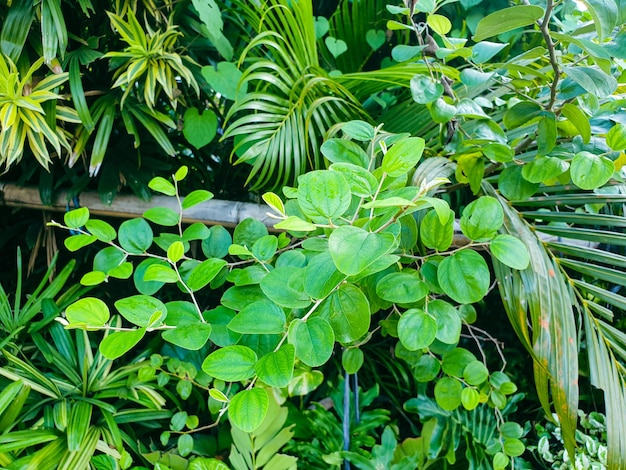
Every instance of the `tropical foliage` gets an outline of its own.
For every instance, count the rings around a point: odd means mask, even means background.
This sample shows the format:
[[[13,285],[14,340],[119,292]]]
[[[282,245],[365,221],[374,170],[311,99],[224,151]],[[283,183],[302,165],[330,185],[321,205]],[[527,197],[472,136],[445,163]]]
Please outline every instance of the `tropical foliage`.
[[[9,178],[38,183],[44,202],[61,186],[70,186],[70,196],[94,186],[108,203],[125,184],[144,199],[154,191],[176,199],[179,211],[157,207],[119,225],[92,217],[86,207],[68,212],[59,226],[71,231],[63,245],[79,259],[80,284],[58,296],[76,268],[71,261],[47,287],[44,280],[23,304],[21,274],[0,293],[2,375],[13,382],[0,397],[0,456],[14,469],[52,453],[57,461],[88,466],[144,464],[162,468],[224,468],[229,458],[232,468],[291,468],[294,464],[394,468],[508,468],[581,461],[617,469],[626,466],[626,428],[621,416],[626,405],[625,260],[623,171],[626,136],[624,105],[626,6],[622,0],[458,1],[299,0],[97,3],[47,0],[37,4],[17,0],[0,8],[0,160]],[[184,212],[217,196],[263,199],[276,221],[275,232],[249,218],[233,229],[182,224]],[[93,380],[121,388],[119,377],[168,401],[102,401]],[[504,315],[533,364],[531,377],[506,366],[512,339],[503,352],[498,338],[508,335]],[[138,404],[171,419],[155,431],[127,426],[116,417]],[[586,412],[606,415],[592,439]],[[38,393],[66,414],[31,405]],[[521,412],[519,388],[540,412]],[[524,420],[551,420],[534,434]],[[67,427],[73,415],[80,416],[85,428]],[[69,351],[65,361],[56,361],[55,348]],[[368,381],[369,392],[359,393],[359,377]],[[24,439],[28,432],[40,433],[42,441]],[[80,440],[90,452],[73,454]],[[272,424],[266,418],[269,410],[281,418]],[[252,193],[236,192],[245,183]]]

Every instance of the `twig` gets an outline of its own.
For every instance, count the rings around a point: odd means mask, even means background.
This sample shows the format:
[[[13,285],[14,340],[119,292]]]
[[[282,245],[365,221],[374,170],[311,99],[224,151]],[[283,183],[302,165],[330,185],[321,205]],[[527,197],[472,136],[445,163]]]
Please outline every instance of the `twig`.
[[[549,32],[549,23],[554,4],[553,5],[553,0],[547,0],[545,14],[540,25],[540,30],[548,48],[550,63],[554,72],[554,78],[550,90],[550,100],[545,110],[550,110],[556,101],[556,94],[560,76],[560,72],[556,58],[555,47]]]

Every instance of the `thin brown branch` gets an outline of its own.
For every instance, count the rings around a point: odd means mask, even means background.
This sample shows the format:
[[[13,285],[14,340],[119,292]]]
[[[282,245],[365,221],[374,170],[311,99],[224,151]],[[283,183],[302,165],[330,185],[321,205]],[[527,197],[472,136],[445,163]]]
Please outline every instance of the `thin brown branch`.
[[[556,94],[560,76],[560,70],[556,59],[555,46],[549,33],[549,27],[550,19],[554,5],[553,0],[547,0],[545,14],[540,25],[540,30],[546,44],[549,54],[550,63],[554,73],[554,78],[550,90],[550,100],[545,110],[551,110],[556,100]]]

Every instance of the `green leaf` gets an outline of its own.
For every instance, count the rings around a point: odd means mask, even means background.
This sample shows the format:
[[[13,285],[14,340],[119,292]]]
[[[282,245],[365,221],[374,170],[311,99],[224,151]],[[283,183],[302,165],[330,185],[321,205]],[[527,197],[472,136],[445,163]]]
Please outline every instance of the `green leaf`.
[[[481,242],[492,239],[503,224],[504,216],[502,208],[500,204],[496,199],[489,196],[483,196],[478,199],[470,203],[464,210],[460,222],[460,226],[463,233],[472,240]]]
[[[174,179],[178,182],[179,182],[185,179],[188,174],[189,170],[189,169],[186,165],[182,165],[175,173],[174,175]]]
[[[87,273],[81,277],[80,284],[86,286],[92,286],[99,285],[107,279],[107,274],[103,272],[99,271],[92,271]]]
[[[447,377],[445,377],[438,380],[435,385],[434,390],[435,399],[438,405],[443,409],[447,411],[452,411],[458,408],[461,404],[461,396],[463,387],[459,381],[455,379]]]
[[[185,210],[204,202],[210,200],[214,197],[213,193],[206,190],[194,190],[186,196],[183,200],[181,204],[183,210]]]
[[[442,83],[427,75],[416,74],[410,81],[410,88],[412,97],[414,101],[420,104],[427,104],[435,101],[442,96],[444,89]]]
[[[355,341],[363,336],[369,331],[371,316],[369,303],[366,296],[359,288],[352,284],[343,284],[328,299],[330,311],[330,323],[333,329],[336,341],[343,343],[348,343]]]
[[[454,234],[454,212],[448,209],[450,214],[446,222],[442,224],[435,210],[430,210],[423,219],[420,225],[419,235],[422,242],[427,248],[435,249],[438,251],[445,251],[451,246]]]
[[[180,325],[173,329],[169,329],[162,332],[163,339],[175,345],[188,350],[198,350],[202,349],[210,337],[212,330],[211,325],[199,322],[194,324]]]
[[[196,222],[186,228],[183,233],[183,241],[204,240],[208,239],[211,235],[211,231],[204,223]]]
[[[483,363],[479,361],[473,361],[466,365],[463,371],[463,377],[466,382],[470,385],[476,386],[480,385],[488,379],[489,375],[489,371]]]
[[[378,185],[378,182],[371,172],[359,166],[348,163],[334,163],[330,166],[330,170],[340,173],[349,184],[352,194],[359,197],[369,197],[374,194]]]
[[[293,345],[289,344],[284,344],[276,352],[271,352],[260,358],[255,367],[255,371],[260,380],[273,387],[281,388],[287,386],[292,379],[295,360],[295,349]]]
[[[65,225],[71,228],[78,229],[84,226],[89,219],[89,210],[85,207],[75,209],[65,213],[64,218]]]
[[[544,15],[544,11],[540,6],[520,5],[498,10],[481,19],[478,23],[473,39],[476,42],[495,36],[526,26],[533,24]]]
[[[616,91],[618,84],[617,80],[612,76],[605,73],[598,68],[581,66],[564,67],[563,70],[569,78],[570,78],[589,93],[599,98],[606,98]]]
[[[488,291],[490,284],[490,276],[489,269],[483,257],[474,251],[468,249],[464,249],[446,258],[439,264],[437,276],[438,281],[445,294],[457,302],[462,304],[478,302],[485,296]]]
[[[246,218],[238,224],[234,231],[232,242],[250,249],[259,238],[268,235],[267,227],[261,222],[253,218]]]
[[[180,216],[177,212],[171,209],[164,207],[152,207],[144,212],[143,215],[144,218],[156,224],[164,226],[175,226],[178,224]]]
[[[277,213],[281,215],[285,215],[285,207],[282,200],[279,196],[272,192],[267,192],[262,195],[262,199]]]
[[[149,188],[157,192],[164,194],[168,196],[176,196],[176,190],[173,184],[169,181],[162,177],[154,177],[148,184]]]
[[[101,299],[90,297],[85,297],[87,298],[80,299],[68,306],[65,311],[65,315],[71,326],[104,326],[110,317],[110,313],[106,304]]]
[[[132,219],[124,222],[120,225],[118,233],[118,239],[121,247],[131,254],[142,254],[152,245],[153,239],[153,233],[149,224],[143,219]]]
[[[245,346],[237,345],[233,345],[218,349],[205,358],[202,365],[204,372],[217,379],[231,382],[242,381],[248,379],[254,375],[254,368],[258,358],[255,352],[251,349]]]
[[[589,190],[599,188],[609,181],[615,170],[613,162],[609,158],[602,156],[598,156],[586,151],[583,151],[576,154],[571,163],[570,170],[572,181],[575,185],[585,190]]]
[[[552,151],[556,143],[557,135],[556,119],[554,113],[549,113],[541,116],[537,124],[537,155],[541,156],[546,155]]]
[[[435,339],[437,332],[437,322],[435,318],[424,311],[420,309],[410,309],[403,313],[398,322],[398,336],[403,346],[410,351],[416,351],[430,346]]]
[[[441,369],[440,363],[438,359],[428,354],[422,354],[415,364],[413,366],[413,377],[419,382],[429,382],[433,380],[438,376]]]
[[[521,440],[517,439],[512,439],[508,438],[510,439],[505,439],[503,445],[503,449],[506,455],[513,457],[517,457],[522,455],[526,450],[525,446]]]
[[[277,229],[292,231],[300,231],[307,232],[316,230],[317,226],[300,218],[296,216],[290,216],[273,226]]]
[[[364,270],[374,262],[388,253],[394,245],[395,239],[390,233],[372,233],[360,228],[352,226],[340,226],[330,235],[328,244],[330,253],[335,264],[338,270],[347,275],[355,275]]]
[[[266,236],[259,238],[253,245],[251,250],[256,259],[260,261],[269,261],[275,254],[278,247],[278,238],[274,235],[266,235]]]
[[[515,165],[504,169],[499,176],[498,184],[498,188],[503,196],[512,201],[524,200],[533,195],[539,187],[539,183],[532,183],[525,179],[522,173],[525,166]]]
[[[519,239],[511,235],[505,234],[499,234],[490,242],[490,250],[493,256],[497,258],[502,263],[514,269],[522,270],[528,267],[530,260],[530,256],[527,248]]]
[[[180,241],[175,241],[168,247],[167,252],[167,259],[173,263],[176,263],[183,257],[185,250],[184,244]]]
[[[374,127],[370,124],[364,121],[358,120],[353,120],[341,124],[341,129],[345,135],[353,139],[366,142],[369,141],[374,137],[375,133]]]
[[[243,334],[277,334],[285,332],[286,320],[284,311],[273,303],[267,300],[262,300],[248,305],[229,322],[228,328],[235,332]]]
[[[473,354],[464,348],[456,348],[444,354],[442,359],[442,368],[445,373],[452,376],[461,378],[467,365],[477,360]]]
[[[322,252],[311,259],[305,269],[304,274],[304,290],[306,294],[315,299],[322,299],[328,296],[347,276],[337,270],[329,252]]]
[[[402,176],[415,167],[421,158],[425,145],[424,139],[417,137],[410,137],[402,140],[394,144],[386,153],[383,157],[381,168],[383,172],[392,177],[397,177]]]
[[[92,235],[79,234],[77,235],[73,235],[69,237],[64,240],[64,244],[68,250],[73,252],[91,244],[98,239]]]
[[[562,106],[561,111],[562,115],[566,117],[575,127],[582,138],[584,143],[589,143],[591,136],[591,128],[589,120],[585,113],[576,106],[570,103],[566,103]],[[607,134],[607,143],[610,147],[608,136]],[[624,144],[626,149],[626,141]]]
[[[610,36],[617,22],[620,11],[618,6],[614,0],[580,0],[587,8],[593,19],[599,41],[602,42],[606,36]]]
[[[177,440],[177,450],[179,454],[183,457],[185,457],[190,454],[193,450],[194,442],[193,436],[190,434],[180,434]]]
[[[369,158],[365,151],[356,143],[345,139],[332,138],[325,141],[321,146],[320,151],[327,159],[333,163],[348,163],[364,169],[368,169]]]
[[[375,30],[371,29],[366,32],[366,41],[371,48],[375,51],[379,49],[385,44],[386,40],[386,36],[385,31],[379,30]]]
[[[556,157],[538,157],[537,159],[526,164],[522,170],[522,175],[528,182],[535,183],[548,182],[556,178],[565,172],[569,166],[567,162]]]
[[[510,43],[495,43],[486,41],[482,41],[472,46],[472,59],[474,63],[478,64],[482,64],[487,62],[491,59],[508,45]]]
[[[296,357],[309,367],[317,367],[326,363],[332,354],[335,340],[333,329],[327,320],[319,317],[313,317],[306,321],[296,318],[290,324],[288,337],[289,341],[295,348]]]
[[[324,41],[328,49],[332,56],[336,58],[347,51],[348,47],[345,41],[333,37],[327,36]]]
[[[503,123],[507,129],[514,129],[540,116],[544,109],[538,103],[527,101],[521,101],[508,110],[503,117]]]
[[[87,221],[86,220],[85,225],[86,229],[100,241],[107,243],[112,241],[116,238],[117,234],[115,230],[111,225],[104,221],[96,219],[91,219]]]
[[[298,202],[300,207],[304,214],[316,221],[324,222],[330,219],[339,217],[344,214],[349,207],[352,199],[349,185],[343,177],[339,173],[326,170],[319,170],[310,172],[298,178],[299,185],[298,190]]]
[[[416,302],[422,299],[428,295],[429,291],[427,284],[423,281],[417,273],[391,273],[382,278],[376,285],[376,292],[379,297],[390,302],[404,304]]]
[[[615,151],[619,151],[626,150],[626,125],[620,123],[616,123],[609,131],[606,136],[606,143],[611,149]]]
[[[187,286],[194,292],[201,289],[211,282],[226,264],[227,264],[225,260],[216,258],[209,258],[201,263],[192,270],[186,282]]]
[[[229,246],[232,244],[232,238],[229,232],[223,227],[219,225],[209,227],[210,236],[202,241],[202,245],[201,245],[203,253],[207,258],[224,258],[228,253]]]
[[[230,100],[235,100],[239,94],[245,94],[247,90],[247,83],[243,82],[240,87],[239,84],[242,73],[233,62],[218,62],[216,67],[212,66],[206,66],[202,67],[201,72],[208,84],[217,92],[224,97]]]
[[[229,406],[229,418],[232,424],[245,432],[250,433],[259,427],[265,418],[269,405],[269,398],[265,389],[257,387],[248,390],[244,390],[237,393],[231,400]]]
[[[436,339],[446,344],[456,345],[460,339],[462,324],[461,317],[455,308],[447,302],[437,299],[427,303],[427,312],[436,319],[437,329]]]
[[[260,287],[264,294],[271,300],[281,307],[292,308],[305,308],[309,306],[312,301],[304,291],[303,278],[304,280],[304,269],[290,266],[284,266],[276,268],[270,272],[261,280]]]
[[[362,366],[364,362],[364,355],[363,351],[359,348],[348,348],[343,350],[342,357],[342,366],[347,374],[355,374],[359,371]]]
[[[452,25],[450,21],[447,17],[437,14],[431,14],[427,16],[427,23],[430,28],[440,35],[445,36],[452,29]]]
[[[194,107],[187,109],[183,117],[183,134],[190,144],[199,149],[210,143],[216,137],[218,122],[216,114],[211,110],[203,110],[201,115],[198,109]]]
[[[141,328],[129,331],[119,331],[108,335],[100,342],[99,349],[103,356],[111,360],[117,359],[138,344],[145,334],[145,328]]]
[[[71,409],[67,424],[67,447],[70,452],[77,452],[80,450],[91,423],[93,407],[93,404],[83,401],[75,401]]]
[[[114,303],[116,308],[125,319],[134,324],[141,327],[147,327],[151,325],[153,317],[155,314],[159,317],[161,321],[164,320],[167,314],[167,309],[161,301],[153,297],[146,295],[136,295],[120,299]]]
[[[470,411],[474,409],[479,405],[480,401],[480,396],[479,392],[475,389],[470,387],[464,387],[461,393],[461,404],[465,409]]]

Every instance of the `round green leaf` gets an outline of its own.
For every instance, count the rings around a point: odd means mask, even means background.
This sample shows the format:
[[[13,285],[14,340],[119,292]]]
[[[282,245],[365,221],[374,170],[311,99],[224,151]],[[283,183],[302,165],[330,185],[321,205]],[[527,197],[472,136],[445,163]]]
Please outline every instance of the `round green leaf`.
[[[598,156],[586,151],[583,151],[576,154],[571,163],[570,173],[573,183],[581,189],[588,190],[599,188],[609,181],[615,170],[614,164],[609,158],[602,156]]]
[[[104,221],[96,219],[89,219],[85,224],[85,226],[89,232],[93,235],[97,237],[97,239],[105,243],[111,242],[116,238],[117,234],[115,230],[111,225]]]
[[[322,299],[328,296],[347,276],[339,271],[338,271],[329,252],[323,252],[311,258],[304,272],[304,289],[307,295],[315,299]]]
[[[266,391],[258,386],[249,390],[243,390],[236,394],[231,400],[228,408],[229,412],[229,418],[232,424],[245,432],[250,433],[259,427],[265,418],[269,405],[269,398]]]
[[[288,308],[305,308],[311,304],[311,300],[304,290],[303,279],[304,281],[304,268],[299,268],[287,266],[276,268],[269,273],[261,280],[260,285],[262,291],[268,298],[280,306]]]
[[[153,239],[153,232],[149,224],[143,219],[132,219],[124,222],[120,225],[118,233],[118,239],[121,247],[131,254],[142,254],[151,246]]]
[[[498,200],[489,196],[483,196],[468,205],[464,210],[460,222],[460,226],[463,233],[472,240],[477,241],[484,241],[492,239],[503,224],[504,218],[504,212]]]
[[[428,313],[436,319],[437,329],[436,339],[444,343],[456,345],[460,338],[462,323],[460,316],[455,308],[447,302],[440,300],[434,300],[428,303],[427,308]]]
[[[171,269],[168,263],[154,258],[148,258],[141,262],[137,267],[133,275],[133,279],[136,289],[141,293],[145,295],[151,295],[157,292],[165,283],[161,281],[151,280],[145,280],[145,277],[150,267],[154,265],[159,265],[166,269]]]
[[[537,190],[540,184],[538,183],[531,183],[522,176],[523,166],[518,165],[514,165],[504,169],[499,177],[498,184],[498,188],[503,196],[512,201],[524,200],[533,195]]]
[[[500,433],[503,437],[513,439],[518,439],[522,437],[524,433],[524,429],[518,423],[514,422],[504,422],[500,427]]]
[[[556,178],[568,170],[569,165],[567,162],[556,157],[552,157],[542,156],[524,165],[522,171],[522,175],[528,182],[535,183],[547,182]]]
[[[626,150],[626,125],[621,123],[617,123],[610,129],[606,136],[606,143],[611,149],[615,151],[619,151]]]
[[[490,248],[492,255],[496,257],[502,263],[514,269],[522,270],[528,267],[530,261],[530,257],[527,247],[517,238],[507,234],[499,234],[490,242]]]
[[[367,298],[359,288],[352,284],[342,284],[338,290],[332,294],[328,301],[330,305],[330,323],[332,327],[337,341],[344,344],[354,341],[360,338],[368,332],[371,320],[370,307]]]
[[[373,138],[375,133],[374,128],[372,125],[364,121],[358,120],[354,120],[346,122],[341,125],[341,129],[343,133],[353,139],[361,141],[368,141]]]
[[[451,210],[449,211],[450,215],[447,220],[446,223],[442,224],[440,218],[435,210],[430,210],[424,217],[420,225],[419,235],[422,242],[427,248],[435,249],[438,251],[445,251],[451,246],[454,234],[454,212]]]
[[[180,456],[185,457],[190,454],[193,450],[193,446],[194,442],[193,436],[190,434],[182,434],[178,437],[177,444],[177,449]]]
[[[221,225],[216,225],[209,228],[210,236],[202,241],[201,247],[204,255],[208,258],[224,258],[228,253],[229,246],[233,243],[232,238],[229,232]]]
[[[101,271],[106,273],[122,264],[126,258],[126,254],[116,247],[111,246],[102,249],[94,256],[93,265],[93,271]]]
[[[354,275],[359,273],[372,264],[377,260],[388,253],[394,245],[395,237],[389,233],[372,233],[358,227],[352,226],[340,226],[332,232],[329,238],[328,247],[333,260],[338,270],[347,275]]]
[[[162,321],[167,314],[167,309],[163,303],[156,298],[146,295],[135,295],[116,301],[114,305],[123,317],[130,322],[138,326],[147,327],[152,323],[151,320],[156,314]]]
[[[276,334],[284,332],[286,320],[284,311],[273,303],[268,300],[262,300],[248,305],[229,322],[228,328],[235,332],[243,334]]]
[[[80,207],[82,208],[75,209],[65,213],[64,216],[64,221],[66,226],[74,229],[78,229],[85,225],[89,218],[89,210],[85,207]]]
[[[111,360],[117,359],[134,347],[143,337],[145,334],[145,328],[141,328],[129,331],[119,331],[108,335],[100,342],[99,349],[103,356]]]
[[[410,351],[415,351],[429,346],[435,339],[437,332],[437,324],[436,319],[427,313],[420,309],[409,309],[401,316],[397,326],[398,330],[398,336],[403,346]]]
[[[339,217],[343,215],[349,207],[352,199],[350,187],[342,175],[337,172],[326,170],[319,170],[307,173],[298,178],[298,204],[305,215],[318,222],[326,222],[330,219]]]
[[[78,234],[68,237],[64,240],[64,244],[67,249],[72,252],[78,251],[80,249],[91,244],[98,239],[93,235]]]
[[[489,371],[483,363],[479,361],[472,361],[464,368],[463,373],[463,377],[468,384],[472,385],[477,386],[481,384],[487,380],[489,376]]]
[[[298,319],[293,320],[290,325],[288,338],[290,344],[294,345],[297,358],[310,367],[317,367],[327,362],[332,354],[335,340],[333,329],[327,320],[319,317],[313,317],[305,321]]]
[[[229,382],[242,381],[248,379],[254,375],[254,368],[257,361],[257,355],[253,350],[245,346],[237,345],[223,347],[215,351],[205,358],[202,365],[204,372],[217,379]]]
[[[334,163],[330,166],[330,170],[340,173],[349,184],[352,194],[359,197],[370,197],[376,190],[378,183],[376,179],[370,171],[356,165],[349,163]]]
[[[237,225],[233,233],[232,243],[240,245],[250,249],[259,238],[268,235],[267,227],[261,222],[253,218],[246,218]]]
[[[179,241],[175,241],[168,247],[167,252],[167,257],[171,262],[176,263],[181,259],[184,254],[185,249],[183,243]]]
[[[452,411],[458,408],[462,404],[461,397],[463,388],[461,384],[458,380],[449,377],[445,377],[438,380],[435,385],[434,390],[435,399],[438,405],[443,409],[447,411]]]
[[[162,177],[154,177],[148,184],[149,188],[155,191],[159,192],[168,196],[176,196],[176,190],[173,184],[169,181]]]
[[[427,23],[434,31],[443,36],[447,34],[451,29],[452,25],[450,21],[447,17],[437,14],[432,14],[427,16]]]
[[[419,301],[428,295],[429,291],[427,284],[422,280],[417,273],[390,273],[381,279],[376,285],[376,294],[383,299],[393,303],[410,303]]]
[[[444,354],[442,360],[442,368],[445,373],[452,376],[461,378],[467,365],[477,360],[475,356],[469,351],[463,348],[456,348]]]
[[[494,456],[493,460],[493,464],[494,470],[505,470],[508,466],[510,462],[510,459],[502,452],[497,452]]]
[[[464,249],[444,259],[439,265],[437,273],[437,280],[444,293],[457,302],[462,304],[478,302],[486,295],[490,285],[490,274],[488,266],[482,256],[472,250]]]
[[[110,270],[107,274],[111,277],[119,279],[129,279],[133,272],[133,266],[131,262],[125,262],[120,265]]]
[[[170,329],[163,331],[162,335],[163,339],[171,343],[188,350],[199,350],[205,345],[209,338],[212,330],[211,325],[199,322],[197,323],[177,326],[175,329]]]
[[[342,365],[347,374],[355,374],[359,371],[362,366],[364,362],[364,356],[363,351],[359,348],[348,348],[343,350],[342,357]]]
[[[442,84],[429,76],[425,75],[417,74],[410,80],[410,87],[413,100],[420,104],[427,104],[435,101],[442,96],[444,89]]]
[[[259,238],[253,245],[251,250],[257,260],[263,261],[267,261],[271,259],[276,252],[278,245],[278,240],[276,236],[272,235],[266,235],[266,236]]]
[[[526,450],[525,446],[521,440],[517,439],[504,439],[503,449],[505,454],[511,457],[517,457],[522,455]]]
[[[434,357],[429,354],[423,354],[418,360],[415,364],[412,369],[414,378],[419,382],[429,382],[433,380],[438,376],[441,369],[440,362]]]
[[[466,410],[471,410],[475,409],[478,405],[480,401],[480,396],[479,392],[475,389],[470,387],[464,387],[461,393],[461,403]]]
[[[295,360],[295,349],[293,345],[289,344],[285,344],[280,347],[278,351],[271,352],[260,358],[255,367],[255,371],[260,380],[273,387],[281,388],[287,386],[292,379]]]
[[[87,298],[80,299],[68,306],[65,311],[65,315],[71,326],[74,325],[104,326],[110,317],[110,313],[106,304],[98,298],[86,297]]]

